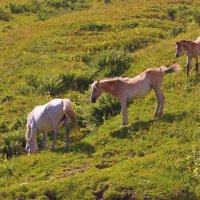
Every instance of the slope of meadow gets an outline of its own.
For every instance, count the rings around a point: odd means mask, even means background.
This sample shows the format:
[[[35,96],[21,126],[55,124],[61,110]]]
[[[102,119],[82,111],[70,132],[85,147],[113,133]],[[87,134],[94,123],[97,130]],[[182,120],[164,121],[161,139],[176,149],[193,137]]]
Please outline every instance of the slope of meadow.
[[[99,1],[31,0],[2,0],[0,4],[0,133],[0,199],[88,199],[122,200],[133,199],[200,199],[200,88],[200,75],[195,75],[193,62],[188,81],[185,75],[186,56],[175,59],[175,41],[183,38],[190,40],[196,39],[200,32],[200,17],[199,2],[194,0],[151,0]],[[128,111],[129,122],[127,126],[120,127],[121,118],[119,102],[104,94],[96,105],[89,103],[90,85],[94,80],[115,76],[127,76],[132,77],[150,67],[156,67],[164,65],[169,66],[176,62],[180,63],[182,71],[178,73],[167,75],[164,80],[163,91],[166,98],[165,113],[159,120],[153,120],[153,116],[156,105],[155,95],[152,91],[145,99],[135,100],[130,103]],[[71,131],[71,143],[67,149],[64,148],[64,132],[62,128],[55,151],[42,151],[36,155],[27,156],[24,150],[25,142],[24,138],[26,118],[27,114],[37,105],[43,104],[51,99],[64,97],[72,100],[81,128],[79,132]],[[52,140],[52,134],[49,134],[48,145]],[[39,145],[41,149],[41,136],[38,136]]]

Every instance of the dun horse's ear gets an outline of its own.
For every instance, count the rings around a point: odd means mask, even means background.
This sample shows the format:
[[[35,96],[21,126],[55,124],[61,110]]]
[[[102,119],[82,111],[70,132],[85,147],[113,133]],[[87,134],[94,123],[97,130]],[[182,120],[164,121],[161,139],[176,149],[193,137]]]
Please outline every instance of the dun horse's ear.
[[[99,79],[96,84],[97,87],[99,84]]]

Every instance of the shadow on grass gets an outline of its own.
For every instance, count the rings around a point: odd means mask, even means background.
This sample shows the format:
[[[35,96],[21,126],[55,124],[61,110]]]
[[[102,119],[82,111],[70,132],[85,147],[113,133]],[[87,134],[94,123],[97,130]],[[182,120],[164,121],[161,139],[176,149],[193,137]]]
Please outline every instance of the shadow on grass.
[[[181,121],[186,117],[187,113],[188,112],[182,112],[177,114],[175,113],[169,113],[165,114],[161,117],[160,118],[159,120],[162,121],[170,123],[173,123],[175,121]]]
[[[142,131],[149,131],[150,127],[153,123],[155,121],[161,121],[169,123],[173,123],[175,121],[181,121],[187,116],[187,112],[182,112],[178,114],[174,113],[169,113],[165,114],[161,117],[158,119],[153,119],[146,121],[138,121],[130,125],[120,127],[110,134],[112,137],[116,137],[122,139],[124,139],[133,136],[135,132]]]
[[[148,131],[154,120],[149,120],[147,121],[140,121],[136,122],[129,126],[123,126],[119,128],[113,132],[111,134],[112,137],[116,137],[122,139],[128,138],[129,137],[133,135],[134,133],[135,132],[146,130]]]
[[[170,200],[171,199],[176,200],[191,200],[189,199],[193,200],[197,200],[200,198],[194,193],[189,191],[189,189],[180,189],[176,195],[171,196]]]
[[[93,155],[91,154],[95,153],[95,146],[94,148],[91,144],[84,142],[78,142],[80,143],[70,144],[67,148],[65,147],[56,148],[53,152],[57,152],[68,153],[73,152],[80,153],[84,153],[88,155]]]

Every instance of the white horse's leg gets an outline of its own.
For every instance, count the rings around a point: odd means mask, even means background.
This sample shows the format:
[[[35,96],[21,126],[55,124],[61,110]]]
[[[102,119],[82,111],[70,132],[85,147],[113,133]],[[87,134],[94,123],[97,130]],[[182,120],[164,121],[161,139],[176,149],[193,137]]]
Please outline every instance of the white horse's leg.
[[[64,121],[66,136],[66,148],[69,144],[70,142],[69,133],[70,135],[69,122],[69,118],[67,115]]]
[[[46,150],[46,144],[47,132],[44,132],[43,135],[43,150]]]
[[[53,128],[54,126],[54,137],[53,142],[51,146],[50,150],[53,150],[55,148],[55,144],[56,144],[59,132],[59,128],[58,125],[54,125]]]
[[[127,103],[126,99],[124,100],[122,100],[120,101],[121,105],[121,110],[123,118],[123,122],[122,125],[124,125],[128,124],[127,109]]]

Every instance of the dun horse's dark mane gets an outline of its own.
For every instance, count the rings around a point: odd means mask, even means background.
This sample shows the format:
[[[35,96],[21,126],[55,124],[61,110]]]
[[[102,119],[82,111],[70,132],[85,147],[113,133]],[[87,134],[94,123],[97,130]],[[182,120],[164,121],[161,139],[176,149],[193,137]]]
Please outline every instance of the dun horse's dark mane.
[[[110,77],[112,78],[107,78],[102,81],[118,80],[122,80],[122,81],[130,79],[127,77]]]
[[[187,40],[181,40],[181,42],[191,42],[193,41]]]

